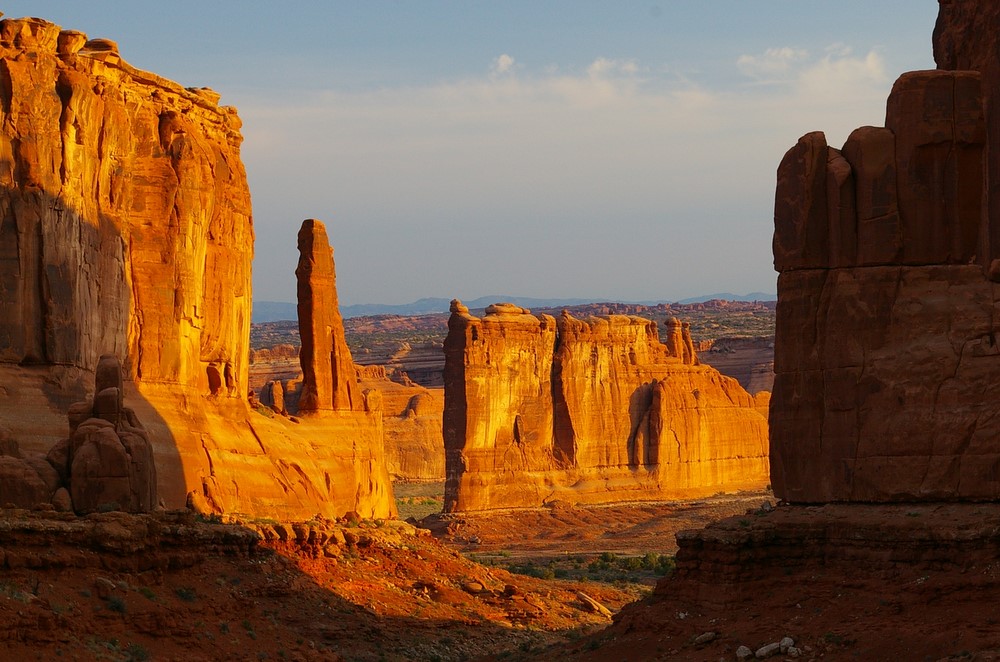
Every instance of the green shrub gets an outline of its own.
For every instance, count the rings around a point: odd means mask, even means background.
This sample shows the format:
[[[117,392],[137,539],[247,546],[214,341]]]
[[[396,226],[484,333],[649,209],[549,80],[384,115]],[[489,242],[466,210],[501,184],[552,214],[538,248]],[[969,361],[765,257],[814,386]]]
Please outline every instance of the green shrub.
[[[197,594],[194,588],[190,587],[180,587],[174,590],[177,597],[186,602],[195,602],[197,599]]]

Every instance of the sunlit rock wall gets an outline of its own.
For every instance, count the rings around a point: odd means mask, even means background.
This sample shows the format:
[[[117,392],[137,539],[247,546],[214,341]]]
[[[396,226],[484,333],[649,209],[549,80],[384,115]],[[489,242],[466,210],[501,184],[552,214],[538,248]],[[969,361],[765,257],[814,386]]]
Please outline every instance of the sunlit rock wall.
[[[505,304],[490,306],[482,319],[471,316],[463,305],[454,301],[446,343],[445,391],[446,509],[459,511],[538,506],[558,499],[573,503],[599,503],[695,497],[720,491],[761,488],[767,484],[767,422],[752,397],[734,380],[698,363],[687,327],[672,321],[667,345],[659,342],[655,323],[640,318],[616,315],[579,320],[565,313],[557,320]]]
[[[162,498],[168,507],[184,506],[188,492],[195,492],[216,509],[286,515],[339,514],[349,509],[368,515],[389,509],[384,495],[371,499],[369,485],[359,490],[357,480],[331,487],[340,478],[324,467],[325,458],[344,455],[344,466],[353,466],[350,449],[301,449],[293,431],[268,437],[258,429],[270,427],[246,406],[253,243],[250,197],[239,153],[241,124],[234,108],[218,106],[219,96],[207,88],[188,89],[125,64],[112,41],[93,39],[37,19],[0,20],[0,360],[4,397],[0,417],[25,446],[43,449],[65,435],[65,406],[84,397],[100,354],[122,356],[127,398],[151,433]]]

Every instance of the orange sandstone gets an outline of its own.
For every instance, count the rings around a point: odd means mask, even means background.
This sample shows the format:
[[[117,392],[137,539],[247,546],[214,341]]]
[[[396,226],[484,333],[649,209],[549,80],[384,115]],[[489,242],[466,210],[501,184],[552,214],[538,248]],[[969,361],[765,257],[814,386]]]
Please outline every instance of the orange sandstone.
[[[125,400],[146,426],[155,459],[160,496],[168,507],[182,507],[190,494],[206,508],[292,518],[354,511],[367,516],[385,516],[393,511],[390,489],[376,468],[383,459],[376,432],[356,421],[324,421],[308,432],[290,422],[266,419],[246,406],[253,237],[249,191],[239,153],[241,123],[235,109],[218,105],[219,95],[206,88],[188,89],[125,63],[112,41],[91,39],[38,19],[0,20],[0,368],[4,393],[0,421],[27,451],[43,451],[65,436],[65,408],[88,396],[98,356],[106,352],[123,358]]]
[[[585,503],[692,497],[728,490],[760,488],[768,483],[767,422],[754,399],[735,381],[698,362],[687,328],[673,323],[669,346],[659,342],[654,321],[618,315],[579,320],[565,312],[558,320],[505,303],[488,307],[484,318],[473,317],[457,299],[453,304],[446,345],[444,434],[446,453],[446,510],[459,511],[538,506],[556,500]]]

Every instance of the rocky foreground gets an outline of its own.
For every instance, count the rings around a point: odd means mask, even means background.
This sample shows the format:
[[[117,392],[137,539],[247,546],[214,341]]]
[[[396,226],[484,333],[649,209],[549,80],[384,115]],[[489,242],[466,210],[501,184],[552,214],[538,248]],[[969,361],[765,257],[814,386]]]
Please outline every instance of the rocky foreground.
[[[638,597],[637,592],[601,584],[545,581],[475,564],[437,542],[427,532],[398,521],[315,521],[293,524],[262,521],[223,524],[206,521],[187,512],[140,515],[102,513],[80,518],[61,513],[5,510],[0,513],[0,643],[4,660],[226,660],[230,659],[351,660],[457,660],[513,651],[520,653],[580,637],[609,623],[609,612]]]
[[[0,511],[0,650],[8,660],[225,660],[229,659],[368,660],[571,659],[590,660],[739,660],[748,653],[778,660],[992,660],[1000,657],[1000,631],[988,606],[1000,599],[1000,504],[840,505],[810,507],[762,505],[678,536],[677,568],[642,602],[636,589],[601,582],[539,579],[472,562],[453,550],[456,545],[479,547],[517,549],[511,528],[537,525],[550,543],[569,533],[598,545],[632,535],[638,543],[649,528],[662,528],[668,520],[633,518],[626,533],[608,521],[622,514],[603,508],[515,512],[461,519],[461,530],[444,533],[445,545],[426,532],[399,521],[213,522],[184,511],[144,515],[102,512],[82,517],[48,511]],[[694,505],[704,518],[733,509],[740,499]],[[684,508],[674,506],[670,519],[686,523]],[[565,538],[567,550],[580,541]]]
[[[788,506],[763,509],[678,535],[677,571],[659,583],[652,597],[622,609],[612,627],[592,637],[529,657],[536,659],[613,660],[735,660],[771,658],[778,660],[1000,660],[1000,629],[992,606],[1000,597],[1000,504],[985,504],[936,504]]]

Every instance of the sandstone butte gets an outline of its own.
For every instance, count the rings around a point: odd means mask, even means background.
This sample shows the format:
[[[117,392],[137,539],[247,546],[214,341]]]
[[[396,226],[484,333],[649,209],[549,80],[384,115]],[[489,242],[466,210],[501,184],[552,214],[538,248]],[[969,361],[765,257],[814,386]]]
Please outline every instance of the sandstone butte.
[[[823,132],[807,133],[785,156],[778,169],[775,209],[774,265],[779,270],[774,391],[771,403],[771,473],[775,494],[791,502],[979,500],[1000,498],[1000,345],[997,316],[1000,295],[1000,43],[1000,5],[968,0],[942,0],[933,41],[938,70],[908,72],[897,79],[887,101],[885,127],[862,127],[853,132],[840,150],[828,145]]]
[[[218,105],[219,95],[206,88],[186,88],[124,63],[113,43],[31,18],[0,21],[0,189],[0,422],[24,451],[44,452],[65,436],[68,405],[87,397],[99,356],[107,353],[121,358],[126,402],[144,424],[154,453],[159,497],[170,508],[185,506],[189,496],[206,509],[292,519],[320,514],[333,517],[352,511],[369,518],[393,515],[394,507],[383,458],[380,415],[358,401],[335,401],[300,424],[259,415],[247,405],[253,230],[249,191],[239,153],[241,123],[234,108]],[[335,375],[350,362],[349,353],[330,366]]]
[[[659,341],[655,322],[632,316],[613,315],[580,320],[564,312],[558,320],[550,315],[535,316],[511,303],[489,306],[483,318],[474,317],[457,299],[452,304],[446,341],[444,430],[446,475],[445,511],[467,511],[538,506],[557,501],[584,504],[697,497],[723,491],[763,488],[768,482],[767,393],[756,401],[734,380],[698,362],[688,327],[673,319],[666,344]]]

